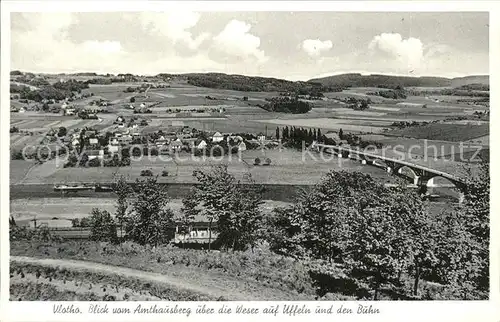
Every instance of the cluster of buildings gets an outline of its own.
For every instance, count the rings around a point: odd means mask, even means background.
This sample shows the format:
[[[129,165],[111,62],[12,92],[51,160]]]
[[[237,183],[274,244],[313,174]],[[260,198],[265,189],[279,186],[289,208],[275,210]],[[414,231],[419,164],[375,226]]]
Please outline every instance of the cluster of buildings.
[[[227,143],[228,146],[237,147],[239,151],[243,151],[247,150],[247,142],[258,143],[258,139],[246,140],[241,136],[230,133],[213,132],[215,133],[200,132],[194,128],[183,126],[175,126],[169,127],[168,131],[152,129],[147,128],[148,120],[137,117],[135,117],[127,121],[123,116],[118,116],[114,123],[114,127],[112,131],[100,132],[92,128],[76,129],[73,131],[68,131],[60,140],[67,146],[78,151],[84,145],[84,149],[90,160],[96,158],[103,159],[106,154],[111,154],[120,153],[121,149],[140,146],[149,150],[155,150],[162,154],[169,154],[173,152],[179,152],[183,150],[189,152],[206,149],[215,145],[221,145]],[[61,134],[57,131],[53,130],[47,133],[47,139]],[[259,139],[264,138],[260,135]]]

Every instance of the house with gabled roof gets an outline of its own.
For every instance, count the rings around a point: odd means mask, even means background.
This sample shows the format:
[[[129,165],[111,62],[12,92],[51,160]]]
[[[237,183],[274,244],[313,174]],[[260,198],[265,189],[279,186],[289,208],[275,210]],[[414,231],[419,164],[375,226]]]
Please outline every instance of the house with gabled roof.
[[[224,137],[220,132],[216,132],[212,137],[212,142],[215,143],[221,142],[224,138]]]

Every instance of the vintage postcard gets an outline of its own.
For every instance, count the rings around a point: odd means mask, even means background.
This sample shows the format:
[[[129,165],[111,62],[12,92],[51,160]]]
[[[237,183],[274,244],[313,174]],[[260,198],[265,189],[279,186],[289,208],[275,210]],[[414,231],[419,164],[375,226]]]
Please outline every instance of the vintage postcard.
[[[385,321],[499,321],[494,302],[499,300],[498,244],[494,232],[494,202],[491,191],[494,132],[493,91],[499,64],[489,57],[499,57],[499,12],[492,3],[482,2],[392,2],[226,2],[198,2],[2,1],[2,112],[1,321],[141,321],[297,319]]]

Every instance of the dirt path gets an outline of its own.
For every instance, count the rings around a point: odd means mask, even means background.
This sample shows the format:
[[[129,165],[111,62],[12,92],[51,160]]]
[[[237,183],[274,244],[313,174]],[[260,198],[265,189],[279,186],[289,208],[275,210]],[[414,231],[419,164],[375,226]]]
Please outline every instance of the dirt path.
[[[274,289],[226,276],[220,276],[213,274],[204,273],[199,273],[194,276],[191,274],[172,276],[165,275],[122,267],[102,264],[93,262],[73,260],[41,258],[36,258],[20,256],[11,256],[10,260],[14,262],[34,264],[49,267],[56,267],[63,269],[90,271],[111,275],[120,275],[147,281],[158,282],[172,287],[205,295],[216,298],[221,297],[235,301],[262,300],[299,300],[297,295]]]

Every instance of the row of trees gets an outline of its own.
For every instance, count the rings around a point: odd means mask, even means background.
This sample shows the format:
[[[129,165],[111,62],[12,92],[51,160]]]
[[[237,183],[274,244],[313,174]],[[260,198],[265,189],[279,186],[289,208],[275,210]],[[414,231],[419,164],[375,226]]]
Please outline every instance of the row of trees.
[[[321,129],[316,129],[308,128],[310,129],[295,127],[294,126],[290,127],[287,126],[283,128],[277,127],[275,136],[278,140],[280,139],[284,142],[294,147],[301,148],[303,142],[310,144],[314,141],[321,142],[325,140],[325,136],[322,134]]]
[[[309,129],[294,127],[289,127],[287,126],[281,129],[277,126],[275,138],[280,139],[289,146],[301,149],[303,142],[306,144],[310,144],[314,141],[321,143],[332,145],[342,144],[322,134],[321,129]],[[338,133],[339,140],[345,141],[351,146],[358,146],[365,149],[368,146],[372,146],[380,149],[383,145],[379,142],[371,140],[365,140],[358,136],[351,133],[344,133],[341,128]]]

